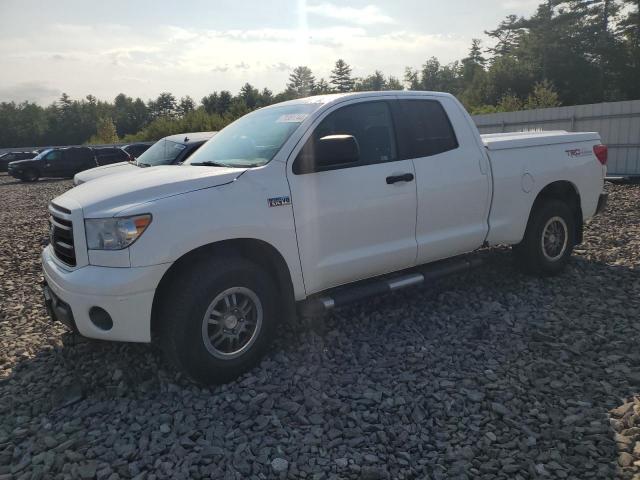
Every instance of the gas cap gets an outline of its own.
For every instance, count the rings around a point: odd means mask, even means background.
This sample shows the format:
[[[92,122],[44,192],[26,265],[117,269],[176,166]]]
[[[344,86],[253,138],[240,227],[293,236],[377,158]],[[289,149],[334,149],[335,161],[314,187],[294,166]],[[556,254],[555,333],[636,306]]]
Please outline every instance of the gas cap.
[[[522,176],[521,182],[522,190],[527,193],[531,192],[535,182],[533,177],[530,173],[526,172]]]

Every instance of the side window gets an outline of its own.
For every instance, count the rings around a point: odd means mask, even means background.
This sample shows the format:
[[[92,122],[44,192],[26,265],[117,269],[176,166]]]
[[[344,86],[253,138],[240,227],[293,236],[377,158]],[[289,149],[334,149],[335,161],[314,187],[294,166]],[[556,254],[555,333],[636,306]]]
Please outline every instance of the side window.
[[[458,148],[458,142],[450,121],[440,102],[436,100],[398,100],[397,119],[403,127],[398,130],[402,137],[401,146],[401,158],[408,159],[431,156]]]
[[[200,148],[204,143],[200,144],[196,144],[193,148],[187,148],[182,158],[177,157],[174,162],[175,164],[175,161],[179,162],[183,162],[187,160],[192,154]]]
[[[397,160],[397,156],[393,123],[389,107],[386,101],[374,101],[342,107],[328,115],[316,128],[295,160],[292,171],[297,174],[301,174],[330,169],[355,167],[370,164],[382,163]],[[354,137],[359,147],[359,161],[329,168],[319,168],[315,163],[315,156],[318,142],[323,138],[336,135],[350,135]]]
[[[56,161],[60,159],[61,157],[61,151],[59,150],[54,150],[47,154],[46,159],[48,161]]]

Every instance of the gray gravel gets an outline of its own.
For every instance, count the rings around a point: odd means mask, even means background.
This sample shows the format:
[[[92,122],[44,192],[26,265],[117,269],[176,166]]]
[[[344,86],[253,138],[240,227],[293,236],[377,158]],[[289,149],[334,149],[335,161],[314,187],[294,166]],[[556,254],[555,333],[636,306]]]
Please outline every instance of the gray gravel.
[[[152,347],[73,339],[62,326],[50,324],[41,303],[39,253],[47,232],[45,207],[50,199],[71,186],[68,180],[27,185],[0,175],[0,479],[59,478],[107,479],[204,478],[503,479],[556,478],[577,479],[640,478],[640,447],[640,329],[640,185],[609,185],[611,205],[607,215],[592,222],[568,272],[558,278],[543,280],[523,276],[513,268],[508,249],[493,251],[489,266],[425,289],[410,290],[336,311],[322,323],[292,330],[283,326],[279,340],[261,365],[234,383],[212,389],[194,386],[169,367]]]

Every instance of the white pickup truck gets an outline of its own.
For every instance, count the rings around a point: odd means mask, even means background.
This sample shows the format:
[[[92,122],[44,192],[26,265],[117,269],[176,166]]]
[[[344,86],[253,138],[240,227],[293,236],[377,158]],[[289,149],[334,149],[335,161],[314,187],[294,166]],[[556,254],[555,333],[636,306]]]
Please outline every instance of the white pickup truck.
[[[157,342],[176,365],[203,384],[232,379],[258,362],[279,322],[300,314],[313,315],[354,300],[424,282],[475,266],[475,255],[464,255],[486,245],[511,244],[519,263],[530,272],[549,276],[560,272],[568,261],[574,245],[581,242],[583,223],[602,209],[607,199],[603,191],[607,152],[596,133],[541,132],[479,135],[469,115],[455,98],[445,93],[413,92],[374,92],[319,96],[281,103],[252,112],[226,127],[196,152],[184,165],[157,167],[108,176],[70,190],[50,202],[50,243],[42,253],[45,299],[51,316],[70,325],[83,336],[114,341]]]

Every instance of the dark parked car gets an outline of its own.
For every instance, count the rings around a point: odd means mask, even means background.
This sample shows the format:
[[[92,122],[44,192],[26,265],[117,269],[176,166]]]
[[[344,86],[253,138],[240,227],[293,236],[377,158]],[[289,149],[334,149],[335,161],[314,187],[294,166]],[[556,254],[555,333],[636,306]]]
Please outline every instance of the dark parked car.
[[[95,153],[97,164],[100,165],[106,165],[133,160],[130,156],[124,149],[117,147],[105,147],[97,148],[97,147],[92,149]]]
[[[33,151],[31,152],[8,152],[0,154],[0,171],[7,171],[8,165],[9,163],[14,161],[34,158],[37,154],[37,152]]]
[[[121,148],[130,156],[130,160],[134,160],[151,147],[152,143],[147,144],[143,143],[136,143],[134,144],[126,145]]]
[[[8,168],[8,173],[14,177],[24,181],[32,182],[42,177],[72,177],[77,173],[84,170],[96,167],[98,165],[94,150],[88,147],[69,147],[67,148],[54,148],[45,150],[32,159],[15,161],[9,163]]]

